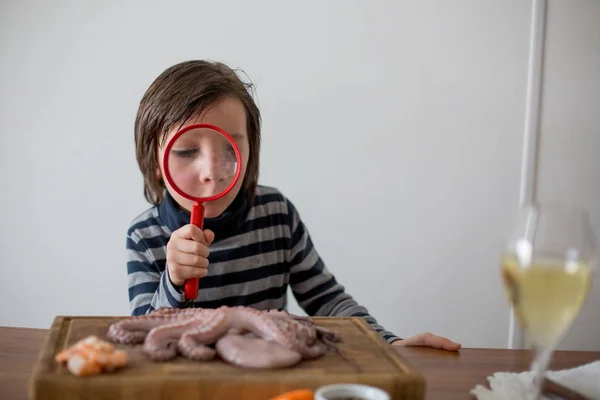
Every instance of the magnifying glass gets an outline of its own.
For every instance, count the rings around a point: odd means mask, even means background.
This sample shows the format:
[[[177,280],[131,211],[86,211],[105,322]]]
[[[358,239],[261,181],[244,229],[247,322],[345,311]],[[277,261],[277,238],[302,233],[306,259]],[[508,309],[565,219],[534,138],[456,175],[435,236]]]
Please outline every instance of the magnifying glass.
[[[203,229],[205,208],[203,203],[219,199],[226,195],[235,185],[239,179],[241,168],[241,158],[239,148],[231,136],[224,130],[214,125],[206,124],[194,124],[186,127],[178,131],[169,141],[166,147],[163,158],[163,166],[166,179],[170,185],[180,196],[195,202],[191,211],[190,223]],[[185,280],[184,287],[185,300],[194,300],[198,297],[199,278]]]

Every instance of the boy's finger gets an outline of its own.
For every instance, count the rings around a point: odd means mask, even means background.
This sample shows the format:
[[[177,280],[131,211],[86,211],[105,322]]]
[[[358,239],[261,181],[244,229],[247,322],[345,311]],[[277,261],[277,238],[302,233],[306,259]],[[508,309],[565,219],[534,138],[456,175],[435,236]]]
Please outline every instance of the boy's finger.
[[[193,267],[198,268],[207,268],[209,263],[207,259],[198,255],[180,252],[176,252],[173,256],[173,261],[180,265],[184,265]]]
[[[444,337],[439,336],[429,333],[422,333],[417,335],[410,337],[400,341],[395,345],[406,346],[420,346],[429,347],[451,351],[456,351],[461,348],[461,344],[452,341]]]
[[[202,243],[206,245],[208,245],[208,243],[205,235],[203,231],[198,227],[194,225],[190,225],[191,233],[191,239],[197,242]]]
[[[178,265],[177,272],[178,276],[185,277],[185,279],[192,278],[201,278],[205,277],[208,273],[207,268],[199,268],[194,266],[184,265]]]
[[[205,229],[207,230],[204,230],[204,234],[207,241],[207,243],[205,244],[210,245],[213,241],[215,236],[213,232],[209,229]]]
[[[424,334],[424,339],[426,347],[427,346],[450,351],[455,351],[459,349],[461,345],[452,341],[447,338],[431,334]]]
[[[190,239],[195,241],[206,245],[208,244],[206,238],[204,234],[200,228],[192,224],[188,224],[176,231],[177,235],[181,238],[186,239]]]
[[[177,241],[176,246],[177,250],[184,253],[196,255],[206,258],[209,256],[209,248],[203,244],[190,239],[183,240]]]

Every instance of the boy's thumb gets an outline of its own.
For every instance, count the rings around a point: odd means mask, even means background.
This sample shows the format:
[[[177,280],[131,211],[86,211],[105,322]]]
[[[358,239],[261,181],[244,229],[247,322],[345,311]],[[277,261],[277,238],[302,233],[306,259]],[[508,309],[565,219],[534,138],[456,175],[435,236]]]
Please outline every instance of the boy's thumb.
[[[214,234],[210,229],[206,229],[205,231],[204,229],[204,234],[207,241],[207,244],[210,245],[214,239],[215,235]]]

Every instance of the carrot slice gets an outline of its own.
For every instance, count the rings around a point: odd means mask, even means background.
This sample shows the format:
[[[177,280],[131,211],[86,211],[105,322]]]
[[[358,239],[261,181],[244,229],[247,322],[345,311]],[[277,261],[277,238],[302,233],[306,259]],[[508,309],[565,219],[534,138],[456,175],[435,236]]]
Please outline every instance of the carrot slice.
[[[298,389],[281,394],[274,397],[269,400],[314,400],[314,392],[309,389]]]

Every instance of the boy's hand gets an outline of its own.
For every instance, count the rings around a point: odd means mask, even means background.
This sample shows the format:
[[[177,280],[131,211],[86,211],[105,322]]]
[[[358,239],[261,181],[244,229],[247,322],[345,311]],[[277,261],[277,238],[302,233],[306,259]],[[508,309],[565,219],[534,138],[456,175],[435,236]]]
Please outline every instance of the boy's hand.
[[[166,258],[169,277],[173,285],[181,287],[188,278],[201,278],[207,275],[209,249],[208,247],[214,239],[214,233],[208,229],[203,231],[195,225],[188,224],[175,231],[171,236],[167,245],[167,254]]]
[[[461,348],[461,344],[452,341],[444,337],[441,337],[428,332],[426,333],[422,333],[405,339],[397,340],[391,343],[394,346],[414,346],[431,347],[451,351],[456,351]]]

